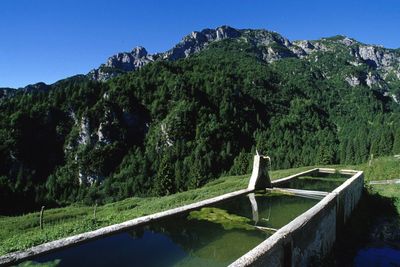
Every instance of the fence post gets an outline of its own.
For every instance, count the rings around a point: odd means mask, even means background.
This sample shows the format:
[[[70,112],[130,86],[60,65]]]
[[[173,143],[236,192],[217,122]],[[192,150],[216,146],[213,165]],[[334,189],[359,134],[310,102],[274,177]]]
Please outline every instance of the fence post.
[[[369,165],[368,163],[369,167],[373,164],[372,163],[374,156],[372,153],[370,156]]]
[[[43,206],[41,207],[40,216],[40,229],[43,230],[43,218],[44,210],[45,206]]]
[[[94,214],[93,212],[94,221],[96,221],[96,214],[97,204],[97,200],[94,207]]]

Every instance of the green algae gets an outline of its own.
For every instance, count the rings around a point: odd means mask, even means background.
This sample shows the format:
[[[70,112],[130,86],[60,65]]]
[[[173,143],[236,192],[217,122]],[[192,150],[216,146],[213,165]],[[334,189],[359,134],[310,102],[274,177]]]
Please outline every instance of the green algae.
[[[203,220],[218,224],[219,224],[226,230],[238,229],[249,230],[255,230],[255,227],[249,224],[252,222],[251,219],[233,214],[229,213],[225,210],[213,207],[205,207],[198,211],[193,211],[189,213],[188,219],[191,220],[195,219],[196,220]]]

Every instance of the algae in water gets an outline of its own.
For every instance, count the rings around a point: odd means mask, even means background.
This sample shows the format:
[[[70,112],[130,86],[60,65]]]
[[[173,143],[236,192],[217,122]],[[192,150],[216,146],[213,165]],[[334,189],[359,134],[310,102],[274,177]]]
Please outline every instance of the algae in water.
[[[249,230],[255,230],[255,227],[249,224],[252,221],[248,218],[229,213],[225,210],[213,207],[205,207],[198,211],[193,211],[189,213],[188,219],[190,220],[194,219],[199,220],[204,220],[215,223],[219,224],[226,230],[238,229]]]

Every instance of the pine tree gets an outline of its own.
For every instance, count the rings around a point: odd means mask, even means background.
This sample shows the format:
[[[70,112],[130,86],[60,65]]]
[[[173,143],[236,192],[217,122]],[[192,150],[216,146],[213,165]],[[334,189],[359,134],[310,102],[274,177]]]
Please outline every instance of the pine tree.
[[[394,154],[400,154],[400,128],[397,128],[394,135],[393,150],[392,150]]]
[[[346,163],[353,163],[355,158],[354,145],[353,141],[349,141],[347,144],[346,151]]]
[[[379,146],[379,154],[382,155],[388,155],[392,152],[393,144],[393,137],[390,131],[387,130],[389,129],[384,129],[382,132],[380,139]]]
[[[156,177],[156,181],[155,190],[157,195],[168,195],[172,194],[176,192],[176,188],[174,175],[174,171],[168,158],[169,157],[164,155],[164,156],[161,161]]]

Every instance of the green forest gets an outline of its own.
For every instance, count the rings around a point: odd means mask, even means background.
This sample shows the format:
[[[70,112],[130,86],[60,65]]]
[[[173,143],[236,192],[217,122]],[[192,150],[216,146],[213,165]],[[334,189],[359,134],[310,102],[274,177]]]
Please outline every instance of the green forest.
[[[364,74],[375,71],[370,65],[353,66],[347,62],[348,54],[339,52],[317,52],[307,59],[285,58],[272,63],[262,61],[251,45],[236,39],[227,39],[209,45],[206,49],[188,58],[175,61],[159,61],[153,62],[136,71],[125,73],[104,83],[89,80],[86,76],[75,76],[55,83],[42,90],[20,91],[11,96],[0,99],[0,215],[16,214],[39,209],[43,205],[54,207],[80,202],[87,204],[111,202],[133,196],[161,196],[200,187],[206,183],[223,175],[249,174],[255,149],[270,156],[273,169],[324,164],[355,164],[367,161],[371,157],[400,154],[400,105],[379,88],[371,88],[363,84],[352,87],[343,79],[347,74]],[[398,86],[392,89],[399,94]]]

